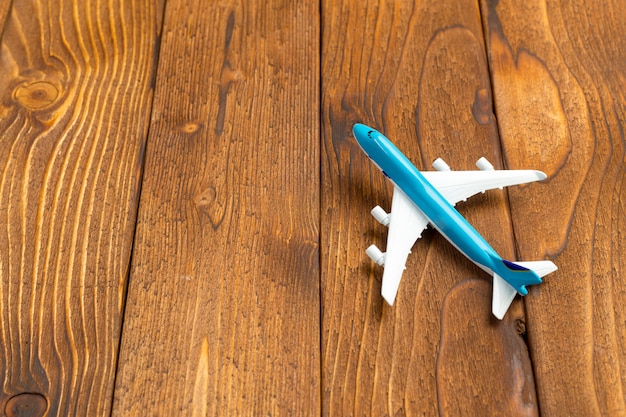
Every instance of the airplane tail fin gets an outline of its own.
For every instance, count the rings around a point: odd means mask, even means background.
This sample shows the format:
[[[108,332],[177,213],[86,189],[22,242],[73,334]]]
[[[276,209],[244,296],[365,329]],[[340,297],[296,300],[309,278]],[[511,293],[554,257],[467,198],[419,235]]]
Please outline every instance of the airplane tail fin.
[[[525,286],[528,285],[542,283],[541,278],[557,269],[556,265],[550,261],[543,261],[511,262],[503,260],[504,267],[499,272],[494,272],[493,281],[493,287],[492,310],[494,316],[501,320],[504,316],[518,291],[521,295],[526,295],[528,292]]]

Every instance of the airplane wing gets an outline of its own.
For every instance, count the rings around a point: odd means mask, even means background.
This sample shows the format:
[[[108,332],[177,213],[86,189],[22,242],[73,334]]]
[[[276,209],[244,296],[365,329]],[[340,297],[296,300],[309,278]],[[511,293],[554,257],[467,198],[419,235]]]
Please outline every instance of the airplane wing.
[[[468,198],[480,192],[484,192],[491,189],[499,188],[542,180],[547,177],[543,172],[534,170],[496,170],[488,169],[477,171],[426,171],[422,173],[427,180],[453,205],[460,201],[464,201]]]
[[[388,224],[389,228],[386,251],[384,255],[384,269],[382,283],[382,296],[389,305],[393,305],[409,253],[416,240],[420,238],[423,231],[428,225],[429,221],[413,202],[396,185],[392,200],[392,208]],[[367,254],[374,259],[370,247]],[[374,215],[382,224],[386,223]],[[380,253],[376,248],[374,250]]]

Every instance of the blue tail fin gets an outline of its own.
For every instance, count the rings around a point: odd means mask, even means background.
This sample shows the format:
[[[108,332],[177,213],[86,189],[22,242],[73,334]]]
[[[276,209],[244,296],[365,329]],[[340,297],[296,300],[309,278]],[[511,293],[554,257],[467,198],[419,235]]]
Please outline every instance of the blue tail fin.
[[[520,262],[516,263],[508,261],[503,259],[502,262],[503,268],[499,268],[499,270],[495,272],[506,281],[522,295],[526,295],[528,292],[526,285],[538,284],[542,282],[541,277],[536,271],[530,268],[525,264]]]
[[[494,271],[493,284],[493,289],[492,312],[498,319],[502,319],[509,307],[516,294],[526,295],[528,292],[525,285],[537,284],[542,282],[541,278],[551,272],[555,271],[558,268],[550,261],[518,262],[513,263],[502,259],[502,266],[496,271]]]

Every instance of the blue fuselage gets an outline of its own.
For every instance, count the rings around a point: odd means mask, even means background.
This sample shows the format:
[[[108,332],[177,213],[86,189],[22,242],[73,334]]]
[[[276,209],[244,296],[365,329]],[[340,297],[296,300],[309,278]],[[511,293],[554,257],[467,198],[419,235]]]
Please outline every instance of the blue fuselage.
[[[491,274],[501,268],[502,259],[497,253],[485,240],[446,199],[393,144],[382,134],[364,125],[356,125],[354,129],[356,139],[363,150],[385,175],[411,199],[439,232],[461,252],[473,262],[487,272]],[[525,288],[515,288],[521,293],[527,292]]]

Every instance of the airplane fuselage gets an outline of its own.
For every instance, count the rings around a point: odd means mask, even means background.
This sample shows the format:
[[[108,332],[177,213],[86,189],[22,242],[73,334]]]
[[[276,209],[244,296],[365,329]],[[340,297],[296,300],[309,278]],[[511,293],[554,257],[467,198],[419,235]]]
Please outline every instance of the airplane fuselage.
[[[364,131],[359,135],[355,135],[361,148],[385,175],[410,198],[429,221],[432,226],[436,229],[452,244],[471,261],[491,275],[504,267],[502,259],[489,244],[424,176],[418,170],[391,141],[378,132],[363,125],[358,126]],[[511,283],[520,294],[526,295],[528,290],[524,287]]]

